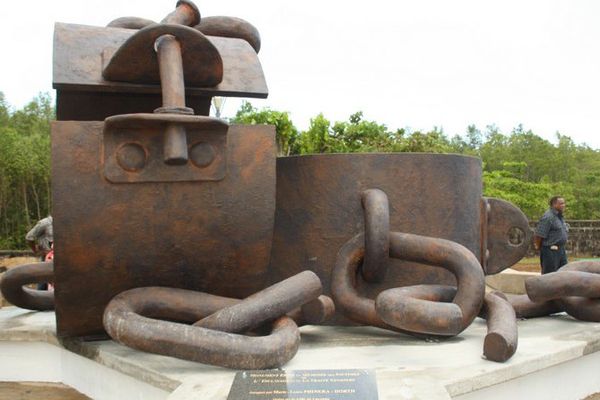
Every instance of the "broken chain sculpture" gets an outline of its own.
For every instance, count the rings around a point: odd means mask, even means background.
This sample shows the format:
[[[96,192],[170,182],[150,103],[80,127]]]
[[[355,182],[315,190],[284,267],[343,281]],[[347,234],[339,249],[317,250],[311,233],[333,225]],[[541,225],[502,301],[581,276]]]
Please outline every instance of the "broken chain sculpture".
[[[563,311],[575,318],[583,321],[600,322],[600,263],[591,261],[576,261],[565,265],[556,272],[529,278],[525,282],[526,295],[506,295],[516,311],[517,318],[530,318],[544,316]]]
[[[517,340],[515,316],[509,304],[501,297],[489,295],[484,300],[485,288],[484,275],[478,260],[468,249],[457,243],[442,239],[389,231],[389,206],[386,194],[377,188],[362,192],[362,201],[365,219],[365,233],[357,235],[346,243],[338,253],[332,276],[331,290],[337,308],[347,317],[357,322],[406,333],[419,335],[452,336],[457,335],[470,325],[485,303],[485,314],[488,319],[488,335],[485,340],[484,353],[491,360],[504,361],[514,354]],[[447,269],[456,276],[457,286],[439,285],[418,285],[387,289],[378,294],[375,300],[361,296],[356,289],[356,279],[362,279],[367,282],[384,281],[390,257]]]
[[[522,212],[506,201],[482,197],[480,159],[456,155],[424,154],[345,154],[276,158],[275,130],[265,125],[232,125],[208,116],[213,96],[267,97],[268,91],[258,56],[261,45],[259,32],[249,22],[233,17],[202,17],[193,2],[182,0],[160,23],[140,18],[120,18],[103,27],[56,23],[55,28],[53,84],[57,91],[57,119],[52,128],[52,172],[56,257],[53,264],[28,265],[6,273],[1,290],[14,305],[41,310],[56,308],[57,334],[62,337],[96,338],[107,333],[117,341],[137,349],[233,368],[277,368],[293,357],[299,345],[299,324],[353,325],[363,323],[420,336],[455,336],[465,329],[479,313],[489,324],[483,352],[489,360],[504,361],[516,351],[517,339],[514,311],[499,293],[484,295],[483,275],[497,273],[521,259],[528,246],[528,224]],[[34,291],[23,284],[55,281],[56,293]],[[406,182],[413,190],[407,191],[397,183]],[[335,295],[339,313],[335,308],[329,293]],[[388,195],[398,209],[390,209]],[[364,224],[364,234],[355,235]]]
[[[224,367],[243,369],[257,369],[276,368],[286,363],[296,354],[300,341],[300,335],[297,324],[287,313],[301,314],[301,321],[324,321],[334,312],[330,298],[321,295],[322,289],[320,279],[312,272],[306,271],[267,288],[243,300],[234,299],[186,290],[156,287],[132,289],[116,296],[108,305],[104,314],[104,326],[112,338],[121,343],[136,349]],[[270,328],[267,336],[246,336],[240,334],[260,328],[266,323]],[[192,322],[192,326],[172,321]],[[170,321],[156,321],[162,318]]]

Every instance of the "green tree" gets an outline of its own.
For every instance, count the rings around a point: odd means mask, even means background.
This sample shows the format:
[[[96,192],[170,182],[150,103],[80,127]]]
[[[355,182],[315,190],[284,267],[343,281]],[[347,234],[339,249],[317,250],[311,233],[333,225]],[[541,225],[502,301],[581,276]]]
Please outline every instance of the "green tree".
[[[268,108],[264,108],[260,110],[256,109],[248,102],[243,102],[240,108],[231,122],[242,124],[252,124],[250,125],[260,124],[275,125],[276,134],[277,152],[279,156],[294,154],[297,152],[297,147],[298,131],[290,119],[288,112],[275,111]]]

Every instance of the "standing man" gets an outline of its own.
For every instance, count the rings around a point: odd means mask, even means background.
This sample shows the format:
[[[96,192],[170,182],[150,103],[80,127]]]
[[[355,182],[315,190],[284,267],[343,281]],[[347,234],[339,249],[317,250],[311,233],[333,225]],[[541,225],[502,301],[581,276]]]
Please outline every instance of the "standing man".
[[[564,221],[563,214],[566,204],[564,198],[559,196],[553,196],[549,202],[550,207],[544,214],[539,221],[534,236],[534,246],[536,250],[540,250],[540,260],[542,268],[542,275],[556,271],[568,262],[567,259],[565,247],[568,235],[568,229],[567,225]]]
[[[37,256],[41,256],[41,261],[44,261],[46,255],[51,249],[53,241],[52,215],[42,219],[27,233],[25,238],[29,246]]]

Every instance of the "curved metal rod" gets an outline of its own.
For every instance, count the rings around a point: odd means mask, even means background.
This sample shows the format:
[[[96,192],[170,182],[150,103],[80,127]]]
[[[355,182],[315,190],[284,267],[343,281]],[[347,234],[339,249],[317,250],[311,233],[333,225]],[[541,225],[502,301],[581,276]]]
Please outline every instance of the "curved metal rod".
[[[458,328],[449,327],[431,320],[424,331],[445,336],[458,334],[468,326],[477,315],[483,302],[484,292],[484,276],[481,266],[473,254],[461,245],[450,241],[403,233],[390,232],[390,255],[395,258],[446,268],[455,275],[458,283],[457,292],[453,302],[461,311],[461,323]],[[349,318],[358,322],[403,332],[424,332],[416,330],[424,328],[421,323],[417,326],[409,326],[414,321],[427,320],[432,308],[418,308],[414,315],[403,316],[392,325],[383,321],[378,314],[373,300],[361,296],[355,288],[357,269],[364,257],[364,234],[358,234],[340,248],[332,275],[331,289],[336,306]],[[441,305],[442,313],[449,307]],[[429,303],[434,306],[440,303]]]
[[[365,238],[365,254],[363,263],[361,268],[363,280],[372,283],[378,283],[383,282],[386,274],[389,261],[389,206],[387,194],[379,189],[370,189],[363,191],[361,197],[361,202],[364,210]]]
[[[140,29],[150,25],[157,23],[151,20],[137,17],[121,17],[116,19],[115,19],[108,23],[107,27],[119,28],[130,29]]]
[[[197,322],[193,325],[223,332],[238,333],[246,332],[260,326],[265,322],[279,317],[317,298],[322,292],[322,286],[319,278],[313,271],[304,271],[273,285],[254,294],[234,305],[224,308]]]
[[[600,291],[594,291],[591,297],[579,297],[571,296],[561,298],[559,301],[564,310],[570,315],[580,320],[595,322],[600,322]],[[600,272],[600,262],[588,261],[580,261],[570,263],[561,268],[559,272],[577,271],[583,273],[597,274],[593,279],[597,288],[598,279]],[[576,296],[582,296],[581,293]]]
[[[364,258],[365,248],[364,234],[360,233],[352,238],[342,246],[337,255],[335,265],[332,272],[331,287],[331,292],[336,308],[343,314],[350,319],[359,323],[401,332],[405,332],[384,322],[377,313],[374,300],[364,297],[357,292],[356,287],[356,282],[358,269]]]
[[[462,312],[459,306],[452,302],[457,292],[456,287],[443,285],[416,285],[389,289],[380,293],[375,300],[375,306],[378,314],[382,320],[391,325],[398,326],[410,331],[427,334],[451,336],[461,331],[462,323]]]
[[[525,282],[525,285],[527,294],[532,301],[537,302],[559,299],[569,296],[589,297],[593,298],[600,297],[600,275],[594,273],[572,270],[559,271],[535,277],[528,278]]]
[[[4,273],[0,282],[0,289],[4,298],[13,305],[26,309],[42,311],[50,310],[54,310],[54,292],[42,290],[31,289],[23,286],[29,284],[54,282],[54,275],[53,262],[49,261],[22,265],[11,269]]]
[[[557,301],[535,302],[531,301],[527,294],[518,295],[516,294],[504,294],[508,301],[514,309],[517,318],[533,318],[545,316],[564,311],[561,306]]]
[[[485,295],[482,311],[486,318],[488,331],[484,340],[484,356],[489,360],[500,362],[504,362],[513,356],[517,350],[518,342],[518,332],[515,311],[503,293],[499,292],[492,292]]]
[[[108,304],[104,314],[104,327],[113,339],[127,346],[144,351],[171,356],[203,363],[238,369],[262,369],[279,367],[291,359],[297,351],[300,340],[299,330],[293,320],[286,316],[279,318],[272,323],[272,331],[270,335],[253,337],[216,331],[200,327],[196,327],[174,322],[151,319],[160,317],[193,319],[197,320],[215,312],[233,299],[180,289],[150,287],[129,290],[118,295]]]
[[[467,327],[474,320],[482,306],[485,289],[485,281],[482,267],[476,257],[466,248],[458,243],[447,240],[397,232],[390,232],[390,255],[395,258],[443,268],[455,275],[457,283],[457,292],[452,302],[460,308],[462,315],[462,323],[459,330],[452,333],[443,333],[443,335],[454,335],[459,333]],[[433,321],[428,331],[435,332],[436,330],[443,331],[447,329],[443,324],[437,324]],[[427,314],[433,312],[433,309],[420,309],[417,313],[425,319]],[[393,324],[402,329],[413,330],[401,320],[398,325]],[[440,306],[441,303],[435,303],[431,305]]]

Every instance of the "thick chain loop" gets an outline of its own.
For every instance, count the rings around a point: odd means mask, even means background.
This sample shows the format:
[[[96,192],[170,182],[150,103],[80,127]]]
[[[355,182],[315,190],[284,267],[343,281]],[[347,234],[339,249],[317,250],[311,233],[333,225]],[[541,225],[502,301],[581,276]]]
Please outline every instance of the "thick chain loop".
[[[16,306],[26,309],[44,311],[54,309],[54,293],[49,291],[32,289],[24,286],[30,284],[45,283],[54,282],[54,270],[52,261],[42,262],[22,265],[11,269],[4,273],[0,282],[0,289],[4,298],[10,303]]]
[[[313,315],[304,316],[305,320],[325,319],[333,314],[331,299],[319,295],[322,289],[320,280],[313,272],[305,271],[261,291],[243,300],[227,298],[189,290],[153,287],[132,289],[116,296],[108,305],[104,314],[104,325],[111,338],[123,344],[141,350],[235,369],[260,369],[280,367],[294,356],[299,346],[300,336],[296,323],[285,313],[302,314],[298,307],[308,304]],[[248,336],[240,334],[262,328],[265,323],[270,324],[270,333],[265,336]],[[178,322],[194,322],[193,326]],[[328,314],[318,316],[319,311]]]
[[[448,240],[398,232],[389,232],[389,207],[386,194],[381,189],[363,191],[362,202],[365,212],[365,234],[359,234],[347,242],[338,253],[332,277],[332,293],[337,307],[349,318],[358,322],[390,329],[428,335],[454,336],[465,329],[477,315],[482,306],[485,288],[483,271],[476,257],[462,245]],[[456,276],[457,288],[434,285],[421,285],[389,289],[382,292],[373,300],[361,296],[356,289],[356,280],[360,276],[368,282],[376,282],[385,276],[389,257],[447,269]],[[381,243],[387,239],[387,246]]]
[[[384,281],[389,261],[389,205],[387,195],[382,191],[378,189],[368,189],[363,192],[361,199],[364,211],[365,227],[365,252],[364,259],[361,270],[363,279],[368,282],[373,283],[379,283]]]
[[[600,322],[600,262],[586,261],[576,261],[568,264],[555,272],[537,277],[528,278],[525,283],[526,295],[510,296],[509,298],[518,316],[527,318],[543,316],[558,312],[565,311],[574,318],[585,321]]]

